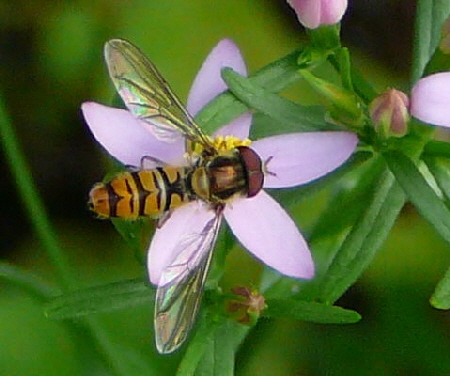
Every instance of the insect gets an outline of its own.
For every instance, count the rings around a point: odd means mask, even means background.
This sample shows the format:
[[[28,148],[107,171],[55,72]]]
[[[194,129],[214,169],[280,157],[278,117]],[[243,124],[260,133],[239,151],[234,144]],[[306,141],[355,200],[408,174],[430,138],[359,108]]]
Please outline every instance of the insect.
[[[107,183],[97,183],[90,192],[89,207],[102,218],[118,217],[132,220],[144,216],[159,219],[159,226],[164,226],[165,220],[170,220],[170,213],[186,203],[198,200],[207,205],[214,214],[202,230],[183,239],[179,255],[163,272],[157,287],[154,318],[156,346],[160,353],[169,353],[177,349],[185,340],[195,320],[201,300],[202,292],[222,218],[224,205],[239,197],[254,197],[262,188],[264,179],[263,164],[259,156],[248,146],[238,145],[230,149],[218,147],[212,138],[205,134],[192,118],[155,67],[138,48],[125,40],[113,39],[105,44],[105,58],[111,79],[128,109],[138,119],[145,122],[157,139],[170,142],[181,136],[185,137],[188,166],[171,166],[147,156],[143,156],[140,167],[119,174]]]

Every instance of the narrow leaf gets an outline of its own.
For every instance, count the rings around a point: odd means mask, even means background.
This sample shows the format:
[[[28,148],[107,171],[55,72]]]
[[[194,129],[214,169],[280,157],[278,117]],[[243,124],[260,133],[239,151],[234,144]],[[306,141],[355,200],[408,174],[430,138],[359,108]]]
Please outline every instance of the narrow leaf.
[[[450,159],[446,158],[438,157],[425,157],[424,160],[429,170],[432,174],[439,188],[445,196],[448,203],[450,200]]]
[[[57,320],[77,317],[116,310],[152,301],[154,297],[154,290],[142,280],[127,280],[89,288],[62,295],[53,299],[46,305],[45,310],[46,314],[49,318]]]
[[[297,50],[276,61],[271,63],[261,69],[251,76],[252,83],[267,89],[272,92],[279,92],[301,78],[297,73],[298,65],[296,60],[301,50]],[[235,96],[228,92],[218,96],[201,110],[199,114],[195,117],[196,120],[208,134],[212,134],[220,126],[226,124],[247,110],[248,107],[237,100]]]
[[[47,284],[38,277],[32,274],[31,272],[25,271],[15,266],[3,263],[0,263],[0,278],[21,288],[39,300],[43,301],[47,300],[50,296],[55,295],[57,290]]]
[[[340,297],[350,285],[354,283],[371,262],[375,255],[386,239],[404,203],[404,193],[393,177],[388,171],[384,171],[380,178],[374,191],[365,208],[354,224],[351,230],[336,253],[325,276],[318,281],[314,299],[328,303],[332,303]]]
[[[234,376],[235,357],[238,347],[250,330],[249,326],[242,325],[230,320],[226,320],[217,330],[211,344],[206,350],[199,364],[195,373],[196,376]]]
[[[190,341],[184,356],[179,365],[176,375],[179,376],[189,376],[194,375],[198,365],[208,347],[213,346],[214,336],[217,329],[221,324],[219,320],[205,313],[200,319],[195,333]]]
[[[433,294],[430,299],[430,304],[438,309],[446,309],[444,310],[450,309],[450,268],[448,268],[443,278],[437,285]]]
[[[412,160],[399,151],[391,151],[384,154],[384,157],[390,169],[393,173],[409,199],[421,214],[436,230],[449,244],[450,242],[450,211],[446,206],[439,198],[434,191],[428,184]]]
[[[343,48],[339,50],[337,55],[330,55],[329,60],[334,67],[339,72],[342,77],[347,83],[345,86],[348,89],[352,89],[367,103],[373,100],[377,94],[377,93],[370,83],[363,77],[361,73],[352,66],[350,62],[350,59],[347,48]],[[343,66],[342,61],[343,58],[345,59],[343,62],[345,63]]]
[[[441,28],[444,21],[450,14],[450,2],[447,0],[419,0],[417,3],[413,58],[412,79],[413,82],[417,81],[422,75],[427,64],[434,52],[439,42],[441,32]]]
[[[337,129],[337,127],[330,124],[326,124],[324,120],[324,112],[322,108],[317,106],[302,106],[269,91],[253,83],[248,79],[235,72],[230,68],[224,68],[222,71],[222,77],[229,87],[230,90],[235,96],[249,107],[257,110],[279,122],[289,125],[290,131],[314,131],[326,129]]]
[[[269,299],[267,302],[267,309],[263,311],[263,316],[272,318],[277,317],[287,317],[302,321],[323,324],[345,324],[358,322],[362,317],[355,311],[336,306],[333,306],[315,302],[302,301],[291,299]]]

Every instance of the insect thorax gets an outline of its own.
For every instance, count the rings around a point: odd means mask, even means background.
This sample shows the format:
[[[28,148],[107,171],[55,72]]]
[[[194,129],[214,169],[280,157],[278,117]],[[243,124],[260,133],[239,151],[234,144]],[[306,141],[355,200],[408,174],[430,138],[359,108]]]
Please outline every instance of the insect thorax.
[[[220,154],[216,156],[205,158],[201,166],[193,170],[190,179],[192,190],[198,197],[204,201],[215,204],[220,203],[225,203],[230,201],[237,196],[245,195],[247,191],[247,180],[245,174],[245,169],[237,149]]]

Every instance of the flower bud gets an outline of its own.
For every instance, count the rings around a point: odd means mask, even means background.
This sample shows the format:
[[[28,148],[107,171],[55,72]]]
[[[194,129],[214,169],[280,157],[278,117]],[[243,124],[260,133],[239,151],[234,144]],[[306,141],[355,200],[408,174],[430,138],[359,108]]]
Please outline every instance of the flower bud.
[[[385,92],[374,99],[369,106],[369,110],[373,123],[378,134],[385,138],[394,137],[402,137],[408,132],[409,112],[408,114],[409,100],[407,95],[400,91],[395,89],[390,89]]]
[[[293,7],[301,24],[307,28],[314,29],[323,25],[330,25],[338,23],[341,19],[347,8],[347,0],[287,0],[290,6]]]
[[[226,311],[239,323],[247,325],[254,325],[258,319],[261,312],[266,306],[264,297],[255,290],[251,290],[247,287],[239,286],[231,289],[232,293],[236,295],[236,298],[228,301],[227,304]]]

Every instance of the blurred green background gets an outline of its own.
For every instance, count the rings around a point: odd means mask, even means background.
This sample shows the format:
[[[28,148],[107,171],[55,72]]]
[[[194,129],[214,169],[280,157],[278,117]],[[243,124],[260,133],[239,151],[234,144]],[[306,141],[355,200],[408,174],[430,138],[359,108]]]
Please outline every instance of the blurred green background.
[[[232,37],[241,48],[251,72],[290,52],[305,37],[295,15],[283,0],[221,0],[217,1],[147,0],[2,1],[0,5],[0,89],[36,182],[64,250],[83,287],[143,276],[143,270],[109,222],[96,220],[86,208],[87,193],[93,183],[102,179],[109,166],[106,156],[90,135],[80,115],[80,104],[88,99],[110,104],[113,93],[102,57],[103,43],[109,39],[120,36],[134,42],[153,60],[181,98],[185,100],[190,84],[208,51],[223,37]],[[450,375],[450,321],[447,313],[429,307],[428,299],[450,261],[448,248],[410,206],[406,206],[385,246],[362,278],[337,303],[362,313],[364,319],[356,325],[341,326],[305,324],[287,320],[261,321],[246,341],[238,355],[236,369],[239,375]],[[20,288],[0,280],[0,375],[108,375],[99,349],[93,347],[83,326],[50,321],[44,318],[42,304]],[[390,85],[406,90],[410,64],[415,1],[410,0],[378,0],[374,1],[353,1],[343,23],[343,39],[351,47],[355,63],[381,90]],[[0,179],[1,228],[0,253],[2,260],[31,271],[49,283],[54,283],[54,272],[28,221],[4,155],[1,150]],[[95,316],[100,324],[123,350],[124,354],[135,352],[151,359],[148,375],[173,374],[179,359],[177,355],[166,357],[156,355],[153,342],[151,308],[142,306]],[[250,283],[260,268],[245,252],[234,252],[228,260],[226,280]],[[313,202],[301,202],[296,210],[303,213],[304,223],[299,224],[306,232],[324,195],[318,195]],[[312,102],[311,92],[298,84],[288,95],[299,101]]]

